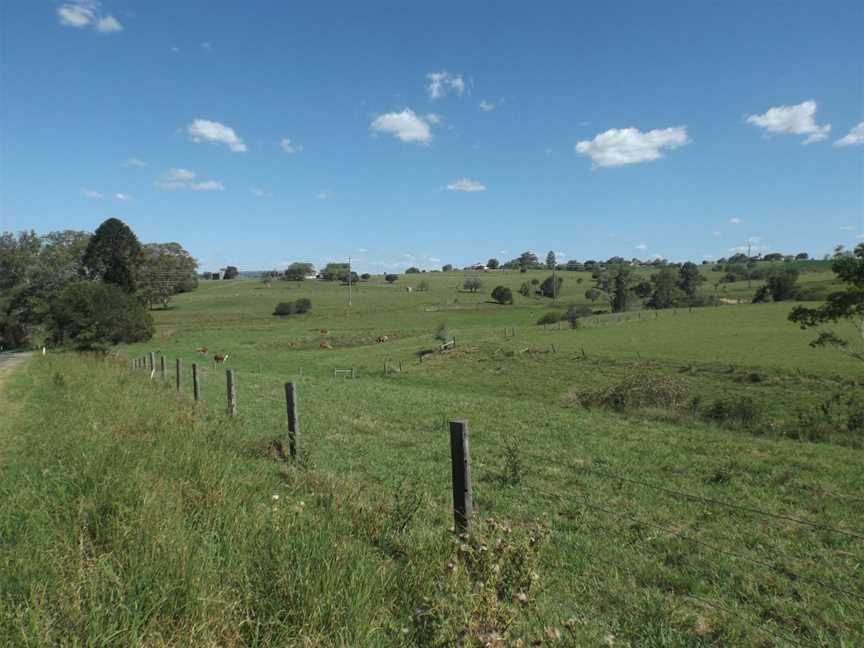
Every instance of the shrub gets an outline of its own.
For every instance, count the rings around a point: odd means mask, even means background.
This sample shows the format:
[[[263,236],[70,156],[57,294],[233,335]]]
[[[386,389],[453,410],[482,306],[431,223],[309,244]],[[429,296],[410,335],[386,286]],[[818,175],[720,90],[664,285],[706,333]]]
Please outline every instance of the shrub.
[[[308,313],[311,309],[311,300],[307,298],[300,298],[294,302],[295,312],[299,314]]]
[[[689,383],[676,377],[653,374],[634,374],[613,385],[593,391],[573,391],[567,397],[571,403],[585,407],[596,406],[606,407],[621,412],[636,408],[657,407],[675,409],[686,406],[690,401]]]
[[[415,274],[420,273],[420,269],[412,266],[407,269],[406,269],[405,273],[408,274]]]
[[[707,420],[726,425],[734,425],[746,427],[754,427],[762,421],[763,415],[757,404],[749,397],[741,397],[722,398],[715,401],[703,411],[703,417]]]
[[[360,275],[360,278],[365,281],[368,281],[371,277],[372,276],[368,273],[364,273]]]
[[[498,286],[493,289],[491,296],[493,300],[500,304],[513,304],[513,295],[511,289],[508,287],[502,286]]]
[[[435,334],[435,339],[446,343],[450,339],[448,326],[446,322],[442,322],[438,327]]]
[[[527,282],[523,282],[521,286],[520,287],[519,291],[522,296],[527,297],[530,295],[531,290],[530,286]]]
[[[479,279],[475,278],[467,278],[463,283],[463,289],[471,292],[475,292],[479,291],[482,287],[482,283]]]
[[[592,315],[593,313],[591,308],[583,305],[574,305],[569,306],[563,318],[567,320],[572,330],[579,327],[579,322],[580,318]]]
[[[291,315],[295,313],[295,302],[279,302],[275,308],[273,314],[277,316],[284,316]]]
[[[558,323],[562,318],[562,313],[555,311],[557,312],[548,312],[541,316],[537,321],[537,325],[549,325]]]
[[[139,342],[149,340],[154,332],[153,320],[142,303],[117,285],[88,281],[69,284],[50,305],[50,327],[53,339],[59,344],[72,343],[75,348],[82,350],[98,350],[114,344]]]
[[[384,280],[391,284],[395,282],[398,278],[398,275],[394,274],[386,274],[384,278],[386,279]]]

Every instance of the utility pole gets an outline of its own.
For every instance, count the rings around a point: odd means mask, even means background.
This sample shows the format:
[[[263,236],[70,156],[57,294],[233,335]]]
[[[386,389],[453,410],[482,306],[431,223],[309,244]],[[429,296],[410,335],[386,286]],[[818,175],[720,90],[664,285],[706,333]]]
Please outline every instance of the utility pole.
[[[748,290],[752,289],[752,271],[750,270],[751,252],[751,248],[752,242],[748,239],[747,244],[748,242],[748,260],[746,265],[748,274]]]
[[[351,271],[351,258],[349,255],[348,260],[348,273],[347,277],[348,287],[348,306],[351,307],[352,305],[352,289],[351,278],[352,280]]]

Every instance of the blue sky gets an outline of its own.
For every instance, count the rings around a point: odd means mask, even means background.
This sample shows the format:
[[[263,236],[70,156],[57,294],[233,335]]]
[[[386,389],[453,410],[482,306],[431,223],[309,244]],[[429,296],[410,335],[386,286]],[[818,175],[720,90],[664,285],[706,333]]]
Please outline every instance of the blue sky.
[[[409,3],[162,2],[29,0],[2,4],[0,230],[94,229],[105,217],[121,217],[145,241],[179,241],[209,270],[231,263],[243,269],[267,269],[300,259],[319,264],[352,256],[358,269],[377,271],[515,257],[524,250],[557,251],[565,258],[718,258],[750,240],[756,250],[823,254],[839,243],[853,246],[864,232],[864,3],[856,2],[540,3],[511,2]]]

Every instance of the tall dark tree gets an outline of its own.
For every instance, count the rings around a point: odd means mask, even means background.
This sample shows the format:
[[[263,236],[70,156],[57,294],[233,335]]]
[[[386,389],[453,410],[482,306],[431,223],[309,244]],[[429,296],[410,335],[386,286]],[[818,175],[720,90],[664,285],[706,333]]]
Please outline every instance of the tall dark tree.
[[[624,312],[629,309],[633,296],[632,286],[633,278],[632,270],[626,266],[621,266],[616,269],[612,285],[612,308],[614,312]]]
[[[228,280],[237,278],[239,275],[239,271],[237,267],[228,265],[224,270],[223,279]]]
[[[677,304],[684,294],[683,290],[679,287],[681,283],[681,279],[678,270],[672,266],[665,266],[651,277],[651,282],[653,286],[651,297],[647,304],[650,308],[661,309],[671,308]]]
[[[695,263],[688,261],[682,265],[679,272],[678,283],[678,287],[685,293],[689,300],[695,299],[698,288],[701,283],[705,281],[704,276],[700,273],[699,268]]]
[[[492,269],[498,269],[500,265],[499,259],[495,258],[490,258],[487,262],[487,268]]]
[[[101,280],[105,283],[117,285],[127,293],[135,292],[137,285],[137,274],[141,259],[142,247],[136,236],[126,224],[115,218],[109,218],[100,225],[90,239],[82,261],[84,273],[91,278]]]
[[[551,270],[555,269],[557,261],[556,257],[555,252],[550,250],[547,254],[546,259],[546,268]]]
[[[858,244],[851,256],[836,257],[832,264],[832,270],[842,282],[846,284],[846,289],[829,294],[824,304],[817,308],[798,306],[791,311],[788,319],[799,324],[802,329],[817,327],[831,323],[836,323],[840,320],[851,320],[857,328],[859,336],[859,346],[864,346],[864,244]],[[864,351],[856,350],[850,342],[841,338],[831,331],[821,331],[810,346],[831,346],[859,360],[864,360]]]

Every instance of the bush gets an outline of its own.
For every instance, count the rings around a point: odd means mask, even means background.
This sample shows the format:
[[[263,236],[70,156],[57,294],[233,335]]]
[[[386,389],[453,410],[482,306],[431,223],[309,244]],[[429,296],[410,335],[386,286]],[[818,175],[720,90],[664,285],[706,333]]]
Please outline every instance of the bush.
[[[733,425],[747,427],[754,427],[762,421],[763,415],[757,404],[749,397],[730,397],[716,400],[704,411],[703,416],[707,420],[726,425]]]
[[[394,274],[386,274],[384,277],[387,282],[391,284],[395,282],[398,278],[398,275]]]
[[[579,320],[583,317],[591,316],[593,312],[591,308],[583,305],[574,305],[569,306],[563,318],[567,320],[572,330],[579,327]]]
[[[295,312],[299,314],[303,314],[309,312],[311,309],[312,304],[310,299],[306,298],[300,298],[294,302]]]
[[[636,374],[627,377],[618,383],[595,391],[573,391],[568,396],[568,400],[573,404],[585,407],[600,406],[622,412],[636,408],[656,407],[674,409],[686,406],[690,399],[690,392],[688,383],[676,377],[653,374]]]
[[[479,291],[482,287],[482,283],[479,279],[475,278],[467,278],[463,283],[463,289],[471,292],[475,292]]]
[[[54,341],[60,344],[72,343],[75,348],[82,350],[94,350],[121,343],[131,343],[149,340],[154,332],[153,320],[142,303],[116,285],[97,282],[79,282],[67,285],[50,306],[50,327]]]
[[[513,296],[512,291],[510,288],[503,286],[498,286],[493,289],[491,296],[493,300],[500,304],[513,304]]]
[[[301,298],[292,302],[280,302],[274,309],[273,315],[280,316],[286,316],[296,314],[303,314],[309,312],[312,306],[311,301],[307,298]]]
[[[548,312],[541,316],[537,321],[537,325],[548,325],[555,324],[562,320],[563,316],[562,313],[555,311],[557,312]]]
[[[442,322],[438,327],[435,334],[435,339],[445,343],[450,339],[448,326],[446,322]]]

